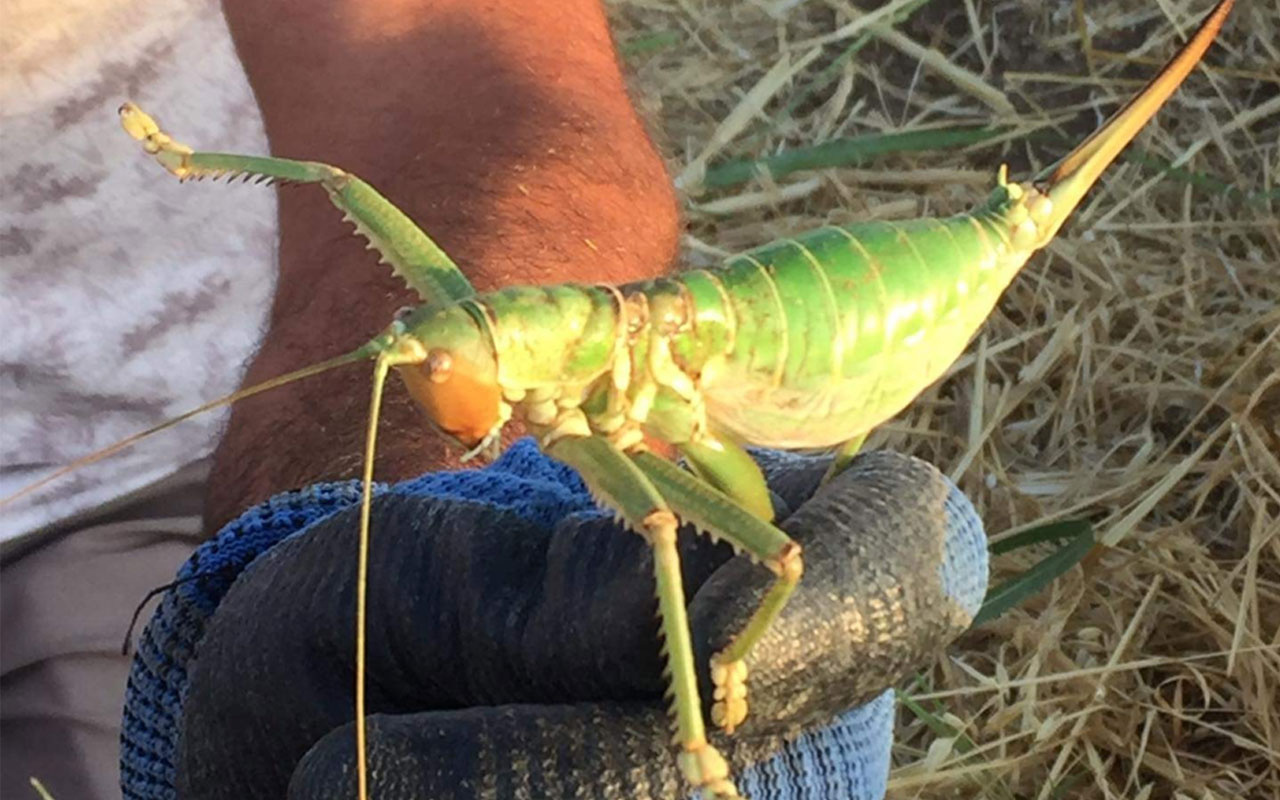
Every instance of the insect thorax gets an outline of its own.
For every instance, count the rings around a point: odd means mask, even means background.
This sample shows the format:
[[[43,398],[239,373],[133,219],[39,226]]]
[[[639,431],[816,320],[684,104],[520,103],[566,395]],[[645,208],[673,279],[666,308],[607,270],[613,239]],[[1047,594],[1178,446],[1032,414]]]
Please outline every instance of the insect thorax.
[[[671,442],[689,441],[705,428],[705,416],[698,389],[703,364],[726,347],[725,332],[710,324],[696,325],[699,307],[684,281],[660,279],[618,287],[569,285],[507,288],[477,298],[490,320],[503,398],[542,437],[592,433],[606,436],[623,449],[635,445],[646,433]]]

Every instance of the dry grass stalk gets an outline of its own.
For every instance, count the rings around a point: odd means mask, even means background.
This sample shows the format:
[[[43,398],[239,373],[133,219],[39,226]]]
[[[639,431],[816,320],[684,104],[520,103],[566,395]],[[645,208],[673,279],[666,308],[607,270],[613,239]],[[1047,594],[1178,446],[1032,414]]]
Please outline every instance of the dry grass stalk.
[[[994,538],[1056,518],[1092,519],[1108,546],[1033,600],[964,639],[910,694],[951,724],[958,736],[943,739],[904,711],[890,793],[893,798],[1280,798],[1280,324],[1280,5],[1242,0],[1209,59],[1138,139],[1137,149],[1195,174],[1173,177],[1131,156],[1114,166],[1056,242],[1015,281],[969,354],[905,413],[873,436],[869,446],[909,451],[953,474],[979,507]],[[867,164],[756,181],[689,199],[685,262],[693,265],[822,223],[961,212],[984,194],[963,176],[1009,163],[1013,175],[1026,175],[1058,157],[1139,86],[1211,4],[1206,0],[1059,0],[932,2],[886,34],[884,15],[869,24],[846,0],[612,0],[613,19],[641,102],[671,158],[672,174],[699,174],[718,157],[759,157],[843,136],[990,123],[1001,100],[1019,109],[1018,130],[977,148],[882,156]],[[995,580],[1025,568],[1041,554],[1017,552],[995,560]],[[832,59],[865,34],[871,41],[843,62]],[[922,65],[925,51],[945,56]]]

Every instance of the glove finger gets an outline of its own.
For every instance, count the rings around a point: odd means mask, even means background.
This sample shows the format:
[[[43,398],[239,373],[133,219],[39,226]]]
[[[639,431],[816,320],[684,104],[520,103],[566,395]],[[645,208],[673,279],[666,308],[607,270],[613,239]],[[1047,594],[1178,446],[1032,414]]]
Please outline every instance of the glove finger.
[[[375,503],[369,655],[371,709],[392,711],[501,703],[643,698],[655,701],[661,692],[649,549],[637,536],[622,533],[598,514],[573,514],[550,531],[490,505],[404,496],[379,498]],[[279,546],[253,565],[227,596],[201,642],[186,709],[179,785],[195,797],[241,797],[256,792],[279,796],[296,761],[315,739],[350,718],[355,511],[339,514]],[[816,566],[826,559],[816,541],[831,515],[820,509],[785,526],[806,545],[809,571],[801,588],[830,582]],[[725,549],[710,547],[702,537],[684,536],[686,582],[693,588],[725,560]],[[774,691],[757,667],[752,679],[753,716],[758,720],[775,713],[762,704]],[[715,575],[729,587],[725,601],[750,611],[750,584]],[[836,685],[868,655],[840,655],[830,663]],[[780,709],[830,719],[832,704],[815,713],[802,702]],[[646,723],[666,752],[664,726],[656,720]],[[801,490],[822,471],[801,465],[815,474],[792,481]],[[917,490],[891,481],[881,494]],[[834,694],[836,707],[847,707],[852,692]],[[805,669],[779,670],[793,684]],[[812,635],[801,618],[796,636]],[[725,621],[698,629],[726,631]],[[741,565],[758,582],[762,571]],[[834,548],[848,557],[849,541]],[[775,691],[792,691],[783,679]],[[819,620],[823,601],[813,600]],[[836,524],[837,537],[850,526]]]
[[[784,730],[789,726],[817,724],[868,699],[935,657],[944,646],[968,627],[984,596],[987,578],[986,542],[979,518],[966,497],[932,466],[916,459],[889,452],[865,453],[781,524],[804,548],[805,575],[783,612],[748,656],[749,714],[740,731],[746,735]],[[701,659],[727,645],[766,592],[773,577],[756,565],[737,558],[721,567],[699,590],[690,604],[691,623]],[[711,695],[707,672],[701,671],[705,703]]]
[[[558,800],[589,798],[596,800],[668,800],[692,796],[677,768],[665,715],[654,704],[511,705],[369,718],[370,794],[380,800],[493,800],[524,797]],[[879,800],[884,796],[893,721],[893,693],[888,692],[821,729],[808,732],[750,737],[713,735],[713,741],[734,765],[736,782],[743,795],[761,800],[786,797],[840,798],[844,800]],[[289,786],[288,800],[324,800],[355,795],[354,730],[348,724],[324,737],[300,762]]]
[[[651,705],[598,704],[510,705],[370,718],[368,722],[370,794],[380,800],[428,800],[533,797],[549,800],[574,797],[669,800],[684,794],[660,711]],[[320,740],[299,764],[289,788],[289,800],[314,800],[354,796],[354,731],[348,724]]]
[[[601,514],[574,514],[549,530],[508,511],[469,501],[392,494],[374,498],[368,638],[368,701],[371,712],[528,702],[655,699],[662,691],[650,552],[640,537],[620,530]],[[284,540],[250,565],[223,599],[200,642],[184,704],[177,782],[184,796],[203,798],[252,796],[252,792],[282,792],[295,763],[315,740],[351,718],[354,639],[355,540],[359,510],[352,508],[316,523],[303,534]],[[728,557],[728,550],[690,536],[684,537],[686,578],[695,586]]]
[[[861,458],[783,524],[806,548],[808,571],[789,609],[753,654],[752,713],[736,737],[712,737],[734,766],[740,787],[750,796],[769,798],[783,785],[812,797],[877,798],[883,796],[892,731],[892,692],[874,695],[967,626],[985,584],[985,543],[971,506],[935,469],[915,460],[886,453]],[[665,798],[685,796],[670,745],[669,724],[655,703],[508,706],[380,717],[369,726],[372,788],[379,797],[538,797]],[[692,603],[695,629],[721,631],[748,615],[769,581],[758,567],[739,559],[718,569]],[[354,735],[347,725],[319,742],[300,765],[290,789],[296,799],[339,796],[352,790]],[[830,721],[841,711],[870,698],[869,702]],[[824,464],[799,466],[819,475]]]

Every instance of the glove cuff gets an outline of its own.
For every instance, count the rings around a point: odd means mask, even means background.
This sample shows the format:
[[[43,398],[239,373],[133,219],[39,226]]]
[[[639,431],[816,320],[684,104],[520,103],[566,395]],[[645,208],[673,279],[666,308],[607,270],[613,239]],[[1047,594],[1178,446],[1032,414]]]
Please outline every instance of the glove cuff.
[[[316,521],[360,501],[360,481],[315,484],[307,489],[282,493],[246,511],[198,548],[178,572],[176,584],[167,592],[138,640],[126,688],[121,735],[121,788],[125,800],[176,800],[177,749],[188,679],[188,668],[211,617],[240,572],[262,553]]]

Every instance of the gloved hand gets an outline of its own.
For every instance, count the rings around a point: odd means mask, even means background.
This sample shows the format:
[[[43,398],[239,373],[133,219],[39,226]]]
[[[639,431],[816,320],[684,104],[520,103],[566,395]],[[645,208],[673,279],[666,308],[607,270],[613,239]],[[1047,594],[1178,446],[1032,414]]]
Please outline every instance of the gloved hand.
[[[371,793],[380,800],[419,798],[626,798],[658,800],[690,795],[680,778],[665,713],[650,550],[638,535],[619,530],[591,500],[577,476],[523,439],[488,469],[427,475],[380,491],[374,503],[368,641]],[[125,798],[354,798],[352,707],[357,482],[322,485],[280,496],[243,514],[192,556],[139,642],[127,695],[122,746],[122,779]],[[985,536],[971,504],[942,474],[922,462],[890,453],[867,453],[814,495],[826,460],[766,452],[759,456],[776,498],[782,527],[805,547],[805,577],[780,618],[749,656],[750,715],[735,735],[712,737],[732,764],[738,788],[753,800],[882,798],[892,736],[892,687],[967,627],[984,594],[987,576]],[[767,571],[686,530],[681,552],[704,701],[709,697],[705,661],[753,610],[772,578]]]

